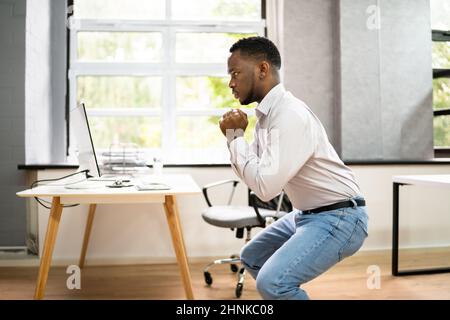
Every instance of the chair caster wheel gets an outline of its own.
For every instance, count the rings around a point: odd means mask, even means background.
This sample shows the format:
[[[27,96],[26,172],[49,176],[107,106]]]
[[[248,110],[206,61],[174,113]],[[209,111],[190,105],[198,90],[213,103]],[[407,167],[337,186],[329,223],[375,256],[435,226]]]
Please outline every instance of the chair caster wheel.
[[[209,286],[213,283],[213,279],[210,273],[206,271],[205,273],[204,271],[204,279],[207,285]]]
[[[239,271],[239,269],[238,265],[234,264],[232,264],[231,263],[230,268],[233,273],[235,273]],[[239,256],[234,254],[229,257],[232,259],[239,258]]]
[[[235,290],[235,294],[237,298],[240,298],[242,294],[243,286],[243,284],[242,283],[238,283]]]

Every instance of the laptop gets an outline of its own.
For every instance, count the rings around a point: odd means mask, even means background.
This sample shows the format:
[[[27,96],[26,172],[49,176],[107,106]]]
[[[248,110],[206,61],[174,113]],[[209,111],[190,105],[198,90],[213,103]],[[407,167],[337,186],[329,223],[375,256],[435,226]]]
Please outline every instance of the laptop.
[[[73,189],[87,189],[103,187],[106,185],[107,187],[118,188],[133,186],[131,176],[125,175],[102,174],[97,158],[88,119],[86,109],[84,103],[79,103],[77,107],[71,111],[72,123],[77,142],[78,151],[79,171],[88,170],[88,179],[81,182],[71,183],[66,184],[64,188]],[[158,190],[166,190],[171,188],[167,185],[158,181],[146,181],[146,179],[140,181],[136,181],[136,188],[141,191]]]
[[[73,131],[77,142],[77,154],[79,165],[79,171],[88,170],[88,179],[78,183],[72,183],[65,186],[67,188],[74,189],[98,187],[104,186],[104,184],[95,182],[114,182],[113,186],[121,187],[130,186],[131,177],[126,175],[122,175],[102,174],[97,158],[91,132],[86,110],[84,103],[79,103],[77,107],[71,111],[71,115],[73,127]]]

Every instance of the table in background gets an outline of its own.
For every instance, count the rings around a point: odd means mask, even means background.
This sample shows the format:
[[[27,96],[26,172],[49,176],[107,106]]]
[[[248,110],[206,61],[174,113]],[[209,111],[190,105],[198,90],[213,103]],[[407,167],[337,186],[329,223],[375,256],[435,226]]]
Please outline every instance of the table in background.
[[[409,175],[405,176],[393,176],[393,222],[392,257],[392,273],[394,276],[407,275],[426,274],[450,272],[450,267],[440,268],[434,268],[420,269],[400,271],[398,267],[399,253],[399,187],[403,185],[410,185],[436,187],[450,188],[450,175]]]

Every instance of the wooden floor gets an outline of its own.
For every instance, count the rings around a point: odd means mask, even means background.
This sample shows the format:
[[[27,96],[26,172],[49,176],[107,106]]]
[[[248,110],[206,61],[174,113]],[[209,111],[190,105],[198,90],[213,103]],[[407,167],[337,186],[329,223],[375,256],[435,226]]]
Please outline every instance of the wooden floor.
[[[304,288],[313,299],[450,299],[450,273],[412,276],[392,277],[390,271],[390,250],[381,252],[362,252],[343,261],[324,274],[305,285]],[[50,270],[45,299],[185,299],[177,264],[156,264],[150,265],[116,266],[86,266],[82,273],[80,290],[69,290],[66,286],[67,275],[64,267],[54,267]],[[203,279],[203,267],[208,261],[190,263],[195,299],[235,299],[234,292],[237,276],[232,273],[227,265],[214,266],[211,270],[214,282],[211,287],[206,286]],[[32,299],[38,271],[37,267],[0,267],[0,299]],[[450,249],[416,250],[402,251],[401,261],[410,261],[409,265],[419,266],[423,260],[430,265],[450,266]],[[366,270],[372,265],[378,266],[381,270],[380,289],[368,289],[367,283],[369,275]],[[255,287],[255,281],[247,275],[242,299],[260,299]],[[403,263],[402,268],[409,266]]]

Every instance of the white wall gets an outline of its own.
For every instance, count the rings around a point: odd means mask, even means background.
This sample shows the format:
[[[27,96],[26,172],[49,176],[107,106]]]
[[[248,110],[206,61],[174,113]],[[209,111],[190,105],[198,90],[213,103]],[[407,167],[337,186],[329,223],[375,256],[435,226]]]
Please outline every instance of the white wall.
[[[163,210],[160,205],[99,205],[95,219],[87,257],[88,263],[139,263],[165,261],[174,261],[174,256],[171,241]],[[438,190],[434,188],[403,187],[401,191],[400,206],[401,225],[400,232],[400,242],[402,246],[416,247],[425,246],[441,246],[450,244],[450,203],[449,190]],[[367,200],[370,218],[369,235],[362,250],[381,249],[389,249],[391,245],[392,221],[392,189],[391,176],[402,174],[441,174],[450,172],[450,165],[387,165],[383,166],[352,166]],[[202,195],[180,197],[179,202],[181,219],[187,251],[189,258],[212,256],[226,256],[239,250],[243,243],[243,239],[236,239],[232,230],[214,227],[204,222],[200,215],[206,204]],[[54,262],[58,264],[76,263],[81,247],[84,228],[87,215],[87,206],[64,210],[54,252]],[[190,173],[200,186],[216,180],[234,178],[230,168],[165,168],[165,173]],[[48,210],[39,208],[39,237],[41,252],[48,218]],[[65,170],[39,171],[39,179],[61,176],[70,172]],[[240,184],[240,188],[236,195],[236,203],[246,204],[246,186]],[[218,190],[217,199],[226,201],[225,190]]]
[[[50,0],[42,0],[40,1],[28,1],[27,6],[26,33],[26,58],[25,81],[25,98],[26,114],[25,118],[26,130],[25,134],[26,148],[26,163],[51,163],[51,150],[50,146],[51,136],[51,82],[49,65],[51,60],[50,55],[50,43],[51,39],[50,34]]]

